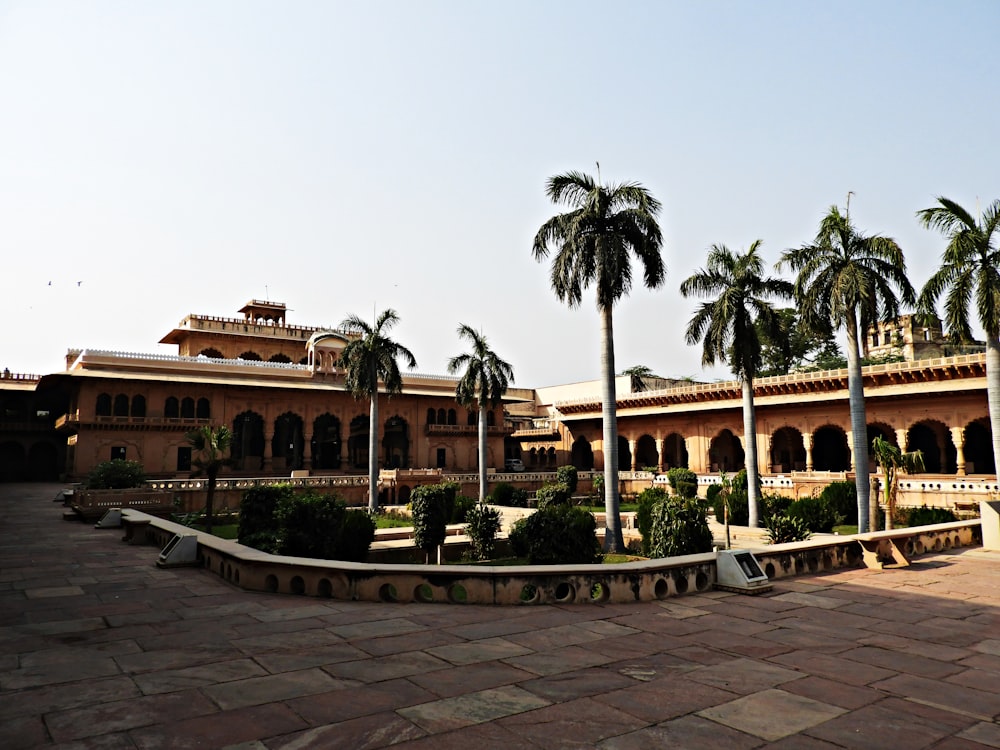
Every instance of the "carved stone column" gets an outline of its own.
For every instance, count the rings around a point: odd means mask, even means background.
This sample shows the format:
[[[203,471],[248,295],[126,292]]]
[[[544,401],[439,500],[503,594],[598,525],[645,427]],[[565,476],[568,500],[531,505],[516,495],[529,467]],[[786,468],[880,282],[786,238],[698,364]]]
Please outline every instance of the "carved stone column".
[[[901,452],[907,452],[908,448],[908,430],[904,428],[900,429],[896,429],[895,433],[897,445]]]
[[[846,433],[846,437],[849,454],[849,471],[854,472],[856,471],[856,461],[854,453],[853,438],[853,431],[849,429]]]
[[[952,441],[956,449],[957,476],[966,476],[966,462],[964,452],[964,428],[960,427],[951,427],[950,430]]]
[[[657,438],[655,442],[656,443],[657,459],[657,471],[661,473],[664,471],[664,450],[665,442],[663,438]]]
[[[814,469],[813,454],[814,434],[811,432],[802,432],[803,441],[806,459],[806,471],[811,473]]]

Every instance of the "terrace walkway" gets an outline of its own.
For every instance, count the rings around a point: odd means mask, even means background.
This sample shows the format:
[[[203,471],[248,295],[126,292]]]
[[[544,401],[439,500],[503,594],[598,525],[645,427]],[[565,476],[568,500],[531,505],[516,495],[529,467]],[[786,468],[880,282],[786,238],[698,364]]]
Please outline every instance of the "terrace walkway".
[[[133,748],[476,748],[856,748],[1000,748],[1000,554],[970,549],[922,557],[908,570],[857,570],[775,581],[773,594],[755,598],[715,592],[645,604],[524,607],[360,603],[246,593],[201,569],[156,569],[154,548],[122,545],[119,532],[62,520],[53,485],[0,485],[0,748]]]

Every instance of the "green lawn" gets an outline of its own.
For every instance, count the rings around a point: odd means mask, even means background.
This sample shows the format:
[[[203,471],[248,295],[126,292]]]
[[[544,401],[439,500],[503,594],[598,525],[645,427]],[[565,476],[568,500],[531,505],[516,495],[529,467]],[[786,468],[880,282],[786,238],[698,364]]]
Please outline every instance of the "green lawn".
[[[238,538],[238,524],[213,524],[212,534],[220,538],[234,540]],[[191,527],[204,533],[205,527],[201,525],[195,525]]]

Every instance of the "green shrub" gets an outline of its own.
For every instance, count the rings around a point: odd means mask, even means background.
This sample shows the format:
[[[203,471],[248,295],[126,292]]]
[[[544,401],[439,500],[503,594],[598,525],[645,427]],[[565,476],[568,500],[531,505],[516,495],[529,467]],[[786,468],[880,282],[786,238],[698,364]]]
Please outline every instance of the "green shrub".
[[[115,459],[97,464],[83,481],[86,489],[124,489],[142,487],[146,479],[143,465],[136,461],[121,459]]]
[[[348,509],[343,517],[343,521],[336,536],[335,550],[337,555],[335,559],[356,562],[365,562],[367,557],[370,546],[375,537],[376,522],[366,509]]]
[[[514,556],[520,558],[528,558],[529,546],[526,528],[528,517],[524,517],[517,520],[513,523],[508,533],[508,539]]]
[[[484,504],[477,504],[467,512],[467,533],[470,538],[473,558],[483,560],[492,558],[494,553],[496,538],[501,526],[501,515],[499,511]]]
[[[766,536],[769,544],[780,544],[806,540],[812,535],[801,519],[781,514],[776,514],[766,519],[765,526],[767,532]]]
[[[857,492],[855,482],[839,481],[827,485],[822,491],[819,496],[832,510],[843,518],[844,524],[858,525]]]
[[[571,496],[577,491],[578,479],[578,469],[573,465],[567,465],[558,468],[556,472],[556,482],[566,485]]]
[[[451,512],[449,516],[449,523],[454,524],[459,524],[466,523],[468,512],[474,508],[478,503],[477,499],[459,494],[454,499]]]
[[[657,558],[669,557],[709,552],[713,549],[713,538],[707,522],[705,507],[694,499],[668,498],[656,502],[651,510],[651,524],[649,541],[647,545],[649,556]]]
[[[669,494],[663,489],[656,486],[642,490],[637,499],[638,506],[636,514],[637,526],[641,536],[641,553],[648,556],[648,541],[650,537],[652,521],[652,509],[656,503],[669,498]]]
[[[489,496],[489,501],[495,505],[512,507],[512,499],[515,489],[513,485],[507,482],[499,482],[493,486],[493,490]]]
[[[805,527],[812,533],[829,533],[833,531],[833,527],[843,522],[843,516],[831,507],[822,497],[804,497],[797,500],[790,505],[787,511],[787,517],[799,519]]]
[[[719,495],[723,488],[721,484],[712,484],[707,486],[706,491],[706,501],[710,507],[715,507]],[[717,521],[722,522],[722,516],[717,516]]]
[[[268,553],[276,553],[278,549],[278,524],[275,517],[276,510],[281,501],[292,496],[293,491],[290,485],[271,486],[252,488],[244,492],[240,503],[238,541],[243,544]]]
[[[916,526],[934,525],[935,524],[951,522],[959,520],[952,510],[944,508],[932,508],[925,505],[918,508],[910,508],[906,510],[906,525],[911,527]]]
[[[600,545],[596,536],[596,521],[590,512],[565,504],[554,504],[540,510],[523,520],[523,526],[515,525],[519,539],[515,542],[512,531],[511,542],[516,554],[519,549],[531,564],[574,564],[599,562],[601,558]]]
[[[673,489],[675,494],[683,498],[694,498],[697,494],[697,476],[695,472],[689,469],[680,467],[676,467],[668,470],[667,474],[670,484]]]
[[[747,492],[745,488],[742,489],[731,489],[728,494],[729,510],[729,524],[737,526],[747,526],[749,522],[749,508]],[[724,523],[724,505],[721,492],[716,494],[712,505],[717,523]]]
[[[551,482],[545,484],[537,490],[535,498],[537,508],[541,509],[556,505],[568,505],[571,501],[571,492],[568,486],[561,482]]]
[[[787,515],[787,511],[794,501],[792,498],[775,493],[763,493],[761,499],[760,514],[761,524],[766,527],[768,520],[774,517]]]
[[[414,539],[416,546],[430,555],[443,543],[446,535],[446,526],[453,512],[457,487],[456,483],[442,483],[437,485],[421,485],[414,489],[410,497],[410,502],[414,531]]]
[[[280,500],[274,513],[278,526],[277,542],[278,552],[283,555],[324,559],[343,559],[337,545],[341,540],[341,532],[347,511],[346,505],[337,495],[309,492],[297,495],[292,494]]]

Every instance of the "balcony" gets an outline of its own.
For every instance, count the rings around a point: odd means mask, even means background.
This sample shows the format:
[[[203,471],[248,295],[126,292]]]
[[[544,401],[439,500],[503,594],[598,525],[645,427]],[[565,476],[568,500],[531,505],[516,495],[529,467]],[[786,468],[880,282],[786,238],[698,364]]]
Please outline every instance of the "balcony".
[[[455,436],[464,435],[469,435],[474,436],[478,434],[478,425],[460,425],[426,424],[425,429],[425,435],[451,435]],[[492,425],[487,427],[487,434],[494,436],[505,436],[511,434],[511,427],[504,425]]]

